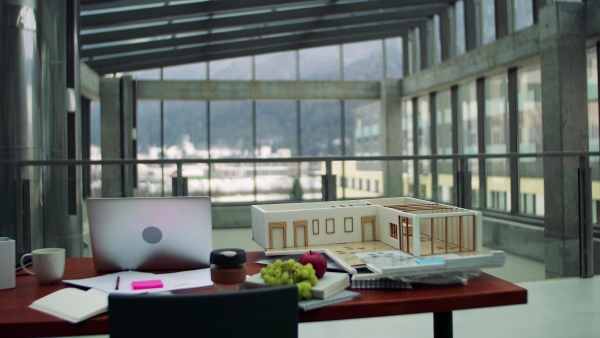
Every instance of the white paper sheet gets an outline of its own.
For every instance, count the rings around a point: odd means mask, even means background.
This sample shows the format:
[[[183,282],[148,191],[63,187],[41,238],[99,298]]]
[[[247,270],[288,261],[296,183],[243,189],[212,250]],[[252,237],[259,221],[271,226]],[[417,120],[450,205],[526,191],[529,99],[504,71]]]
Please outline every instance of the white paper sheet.
[[[101,276],[83,279],[63,280],[63,282],[69,284],[87,288],[94,288],[109,293],[121,293],[134,294],[154,292],[166,292],[207,287],[213,285],[210,275],[210,269],[202,269],[171,273],[158,274],[135,271],[126,271],[118,272]],[[134,281],[147,280],[152,280],[157,279],[162,280],[164,286],[161,288],[141,290],[133,290],[131,284]],[[115,290],[116,286],[117,277],[120,277],[119,286],[119,290]]]

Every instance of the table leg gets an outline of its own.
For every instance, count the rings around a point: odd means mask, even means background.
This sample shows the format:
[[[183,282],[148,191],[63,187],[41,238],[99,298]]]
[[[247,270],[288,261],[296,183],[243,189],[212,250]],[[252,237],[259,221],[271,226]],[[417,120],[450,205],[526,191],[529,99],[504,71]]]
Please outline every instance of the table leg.
[[[445,312],[433,312],[434,326],[434,338],[452,338],[453,336],[452,310]]]

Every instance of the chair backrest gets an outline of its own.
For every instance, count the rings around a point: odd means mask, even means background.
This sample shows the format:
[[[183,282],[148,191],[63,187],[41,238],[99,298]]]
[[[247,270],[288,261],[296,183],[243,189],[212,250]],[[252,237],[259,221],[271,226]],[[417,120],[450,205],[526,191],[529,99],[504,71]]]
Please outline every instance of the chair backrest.
[[[298,297],[296,285],[247,290],[173,295],[143,295],[109,294],[109,328],[111,337],[165,336],[180,337],[190,336],[211,337],[255,337],[262,336],[285,337],[298,337]]]

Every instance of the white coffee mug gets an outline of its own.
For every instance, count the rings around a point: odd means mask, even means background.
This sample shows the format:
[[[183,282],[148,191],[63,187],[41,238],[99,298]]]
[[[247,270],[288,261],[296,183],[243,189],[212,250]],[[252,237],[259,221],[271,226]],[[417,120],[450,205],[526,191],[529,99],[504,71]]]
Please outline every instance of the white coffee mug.
[[[21,267],[28,273],[35,276],[38,281],[42,284],[50,284],[58,282],[62,279],[64,273],[65,261],[65,248],[44,248],[42,249],[38,249],[23,255],[20,260]],[[24,263],[24,258],[31,255],[33,264],[34,271],[28,270]]]

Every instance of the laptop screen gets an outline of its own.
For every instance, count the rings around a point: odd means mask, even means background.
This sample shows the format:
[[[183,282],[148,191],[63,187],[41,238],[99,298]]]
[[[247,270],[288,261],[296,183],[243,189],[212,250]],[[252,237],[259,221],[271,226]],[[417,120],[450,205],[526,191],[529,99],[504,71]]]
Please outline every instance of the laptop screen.
[[[161,197],[157,198],[91,198],[86,201],[94,266],[97,271],[111,271],[134,270],[146,271],[161,270],[180,270],[205,268],[210,266],[209,259],[212,248],[212,230],[211,201],[209,197]]]

